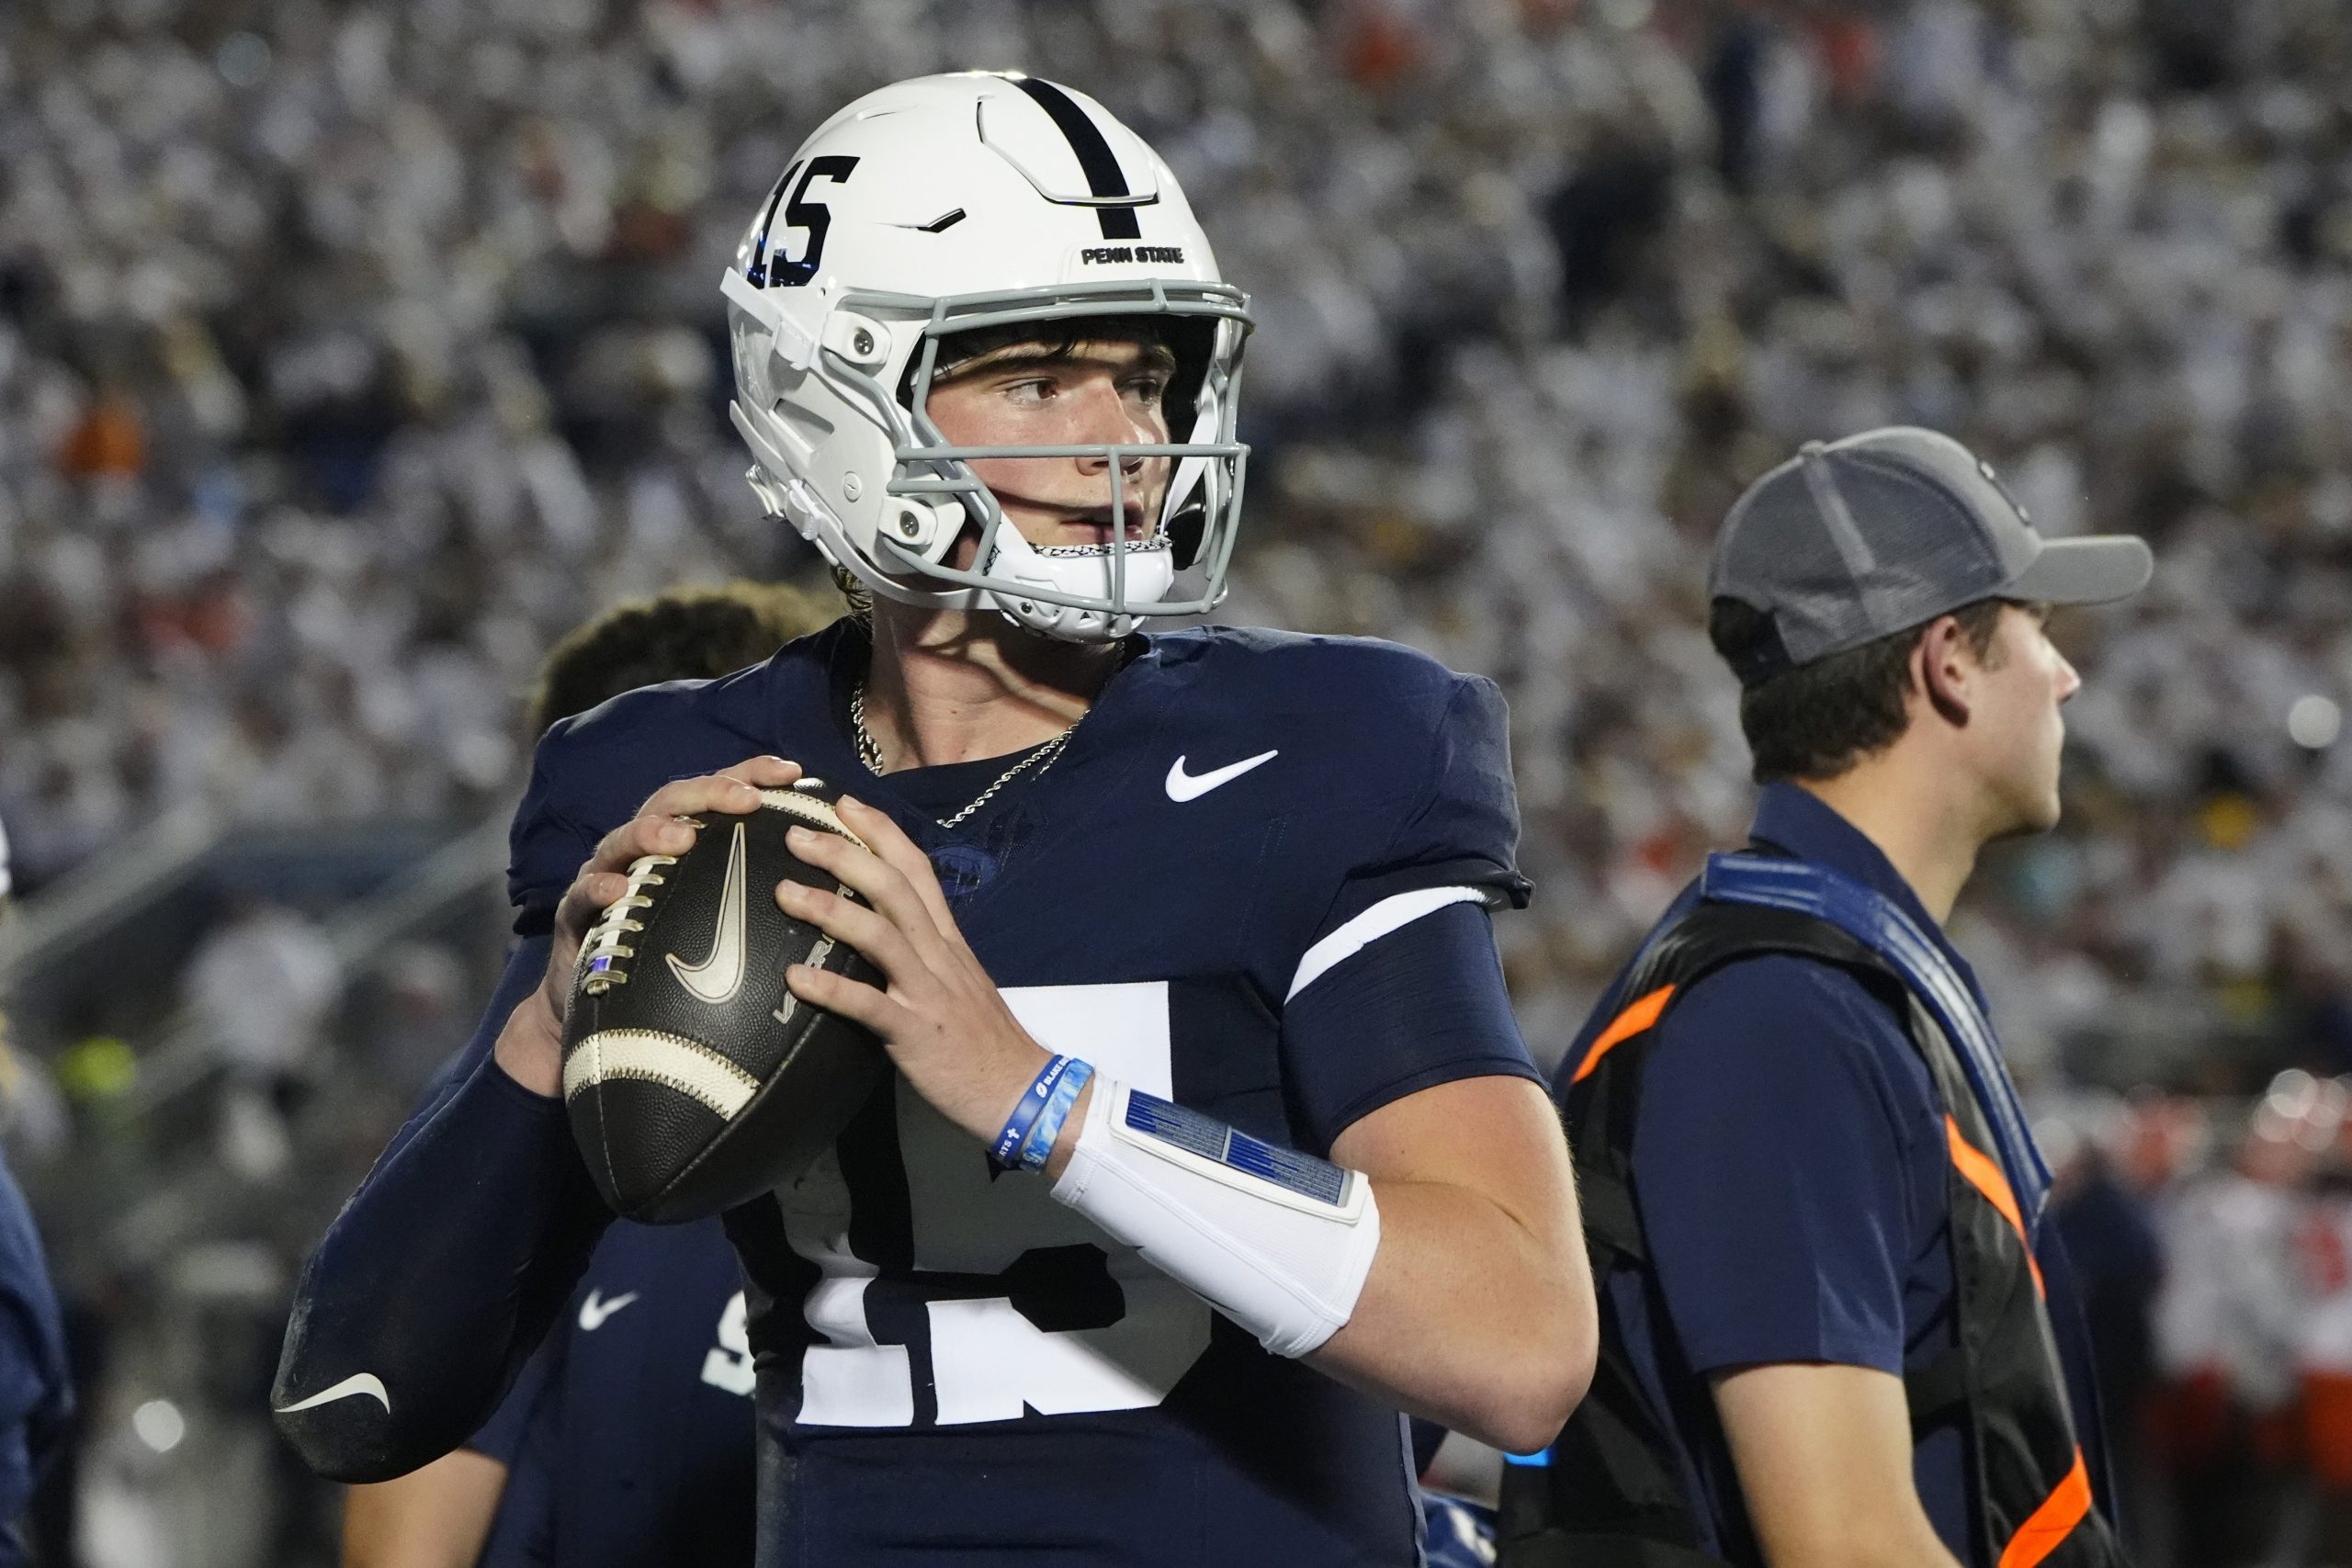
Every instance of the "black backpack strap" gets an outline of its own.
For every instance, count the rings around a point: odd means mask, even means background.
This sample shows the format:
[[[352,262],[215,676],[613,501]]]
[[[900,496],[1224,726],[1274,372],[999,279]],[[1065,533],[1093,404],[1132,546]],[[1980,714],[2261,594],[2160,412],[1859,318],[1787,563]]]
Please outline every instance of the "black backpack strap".
[[[1781,952],[1857,969],[1874,984],[1901,985],[1869,951],[1838,927],[1801,915],[1747,905],[1701,903],[1654,937],[1617,988],[1621,1011],[1598,1036],[1560,1098],[1575,1129],[1572,1141],[1587,1246],[1597,1284],[1630,1269],[1652,1294],[1653,1318],[1669,1337],[1671,1325],[1655,1293],[1633,1182],[1632,1156],[1641,1083],[1640,1062],[1646,1040],[1677,995],[1735,959]],[[1501,1568],[1720,1568],[1721,1560],[1702,1551],[1675,1445],[1664,1415],[1657,1409],[1623,1349],[1603,1337],[1591,1388],[1542,1465],[1513,1463],[1505,1473],[1498,1535]]]
[[[1922,1367],[1905,1372],[1903,1379],[1914,1438],[1939,1427],[1967,1420],[1970,1405],[1975,1395],[1969,1355],[1956,1345]]]

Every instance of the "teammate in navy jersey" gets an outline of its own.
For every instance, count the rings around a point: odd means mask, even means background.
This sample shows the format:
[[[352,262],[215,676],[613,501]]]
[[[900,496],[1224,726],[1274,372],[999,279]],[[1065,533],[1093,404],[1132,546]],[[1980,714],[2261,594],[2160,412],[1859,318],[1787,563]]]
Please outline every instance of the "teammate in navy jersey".
[[[74,1404],[66,1356],[63,1323],[31,1212],[5,1161],[0,1159],[0,1568],[17,1568],[31,1560],[23,1520],[36,1483],[62,1440]],[[0,919],[7,916],[11,888],[7,841],[0,831]],[[0,1017],[0,1036],[5,1037],[5,1017]],[[0,1055],[8,1049],[0,1038]]]
[[[480,1568],[725,1568],[754,1560],[754,1373],[744,1292],[734,1259],[715,1223],[666,1227],[616,1224],[597,1249],[584,1281],[499,1413],[468,1445],[507,1464],[508,1482]]]
[[[1219,598],[1240,497],[1233,400],[1247,320],[1164,164],[1099,107],[1049,83],[982,74],[908,82],[860,100],[816,132],[761,209],[725,282],[753,490],[875,596],[872,608],[736,677],[628,694],[548,735],[515,825],[511,880],[524,936],[473,1048],[487,1060],[396,1139],[307,1268],[277,1387],[281,1429],[326,1473],[390,1473],[469,1434],[566,1298],[606,1216],[571,1144],[561,1104],[560,1023],[581,937],[639,857],[688,845],[684,816],[740,812],[808,773],[847,787],[842,819],[864,840],[795,845],[865,901],[778,889],[782,902],[874,960],[885,989],[791,970],[796,993],[874,1027],[899,1072],[806,1177],[726,1216],[746,1278],[758,1393],[763,1564],[968,1562],[1048,1551],[1066,1562],[1416,1563],[1420,1525],[1401,1408],[1518,1450],[1550,1440],[1589,1375],[1594,1314],[1561,1133],[1509,1010],[1487,912],[1523,902],[1501,703],[1492,685],[1381,643],[1214,628],[1136,636],[1144,617],[1197,613]]]

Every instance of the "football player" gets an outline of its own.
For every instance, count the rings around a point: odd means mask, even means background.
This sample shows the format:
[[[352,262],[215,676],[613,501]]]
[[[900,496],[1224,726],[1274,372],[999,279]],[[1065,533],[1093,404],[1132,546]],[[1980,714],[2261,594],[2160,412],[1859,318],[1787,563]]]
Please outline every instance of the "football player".
[[[327,1474],[392,1473],[462,1440],[567,1294],[606,1215],[569,1139],[560,1032],[581,937],[639,857],[687,848],[685,816],[740,812],[807,773],[845,786],[848,840],[795,848],[863,899],[777,890],[785,908],[863,951],[888,977],[882,988],[792,970],[797,995],[872,1026],[899,1072],[807,1176],[727,1215],[745,1276],[758,1380],[763,1563],[923,1563],[1038,1551],[1117,1564],[1415,1563],[1420,1526],[1400,1407],[1514,1450],[1548,1442],[1581,1393],[1593,1359],[1593,1306],[1562,1135],[1509,1010],[1487,912],[1522,903],[1502,706],[1494,687],[1390,644],[1218,628],[1136,635],[1148,617],[1196,615],[1219,599],[1241,499],[1234,406],[1248,317],[1164,163],[1097,104],[1047,81],[981,73],[900,83],[852,104],[815,132],[755,215],[725,283],[752,489],[871,595],[871,608],[733,678],[627,696],[546,738],[514,829],[511,881],[525,935],[476,1041],[481,1066],[400,1135],[307,1268],[277,1387],[281,1430]]]

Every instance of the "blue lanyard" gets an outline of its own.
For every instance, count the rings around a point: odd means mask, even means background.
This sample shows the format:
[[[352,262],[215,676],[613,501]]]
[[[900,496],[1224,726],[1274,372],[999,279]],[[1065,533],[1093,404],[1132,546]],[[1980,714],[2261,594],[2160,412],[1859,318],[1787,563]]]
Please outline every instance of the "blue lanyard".
[[[1821,919],[1842,930],[1886,962],[1917,996],[1954,1045],[1998,1146],[1997,1153],[2030,1235],[2036,1234],[2052,1181],[2003,1063],[1992,1027],[1978,1001],[1944,953],[1895,903],[1860,883],[1818,864],[1746,854],[1711,855],[1700,884],[1702,898],[1781,909]]]

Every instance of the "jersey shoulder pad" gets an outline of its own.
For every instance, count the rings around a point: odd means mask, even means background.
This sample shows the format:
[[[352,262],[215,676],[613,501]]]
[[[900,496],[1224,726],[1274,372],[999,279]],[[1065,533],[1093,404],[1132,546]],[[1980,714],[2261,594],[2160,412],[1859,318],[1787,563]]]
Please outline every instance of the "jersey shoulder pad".
[[[1480,682],[1483,678],[1458,674],[1421,650],[1384,639],[1239,627],[1208,627],[1162,637],[1164,661],[1173,668],[1197,664],[1199,680],[1257,704],[1278,702],[1287,707],[1345,713],[1353,723],[1370,723],[1375,730],[1406,731],[1424,729],[1438,721],[1462,684]]]
[[[1459,674],[1420,650],[1375,638],[1219,627],[1170,637],[1167,662],[1184,681],[1193,702],[1209,710],[1253,716],[1294,737],[1302,758],[1310,749],[1326,784],[1356,799],[1419,795],[1431,788],[1437,755],[1468,740],[1501,742],[1505,712],[1498,688],[1484,677]]]
[[[1322,868],[1342,886],[1336,898],[1314,911],[1302,929],[1310,933],[1329,929],[1392,895],[1441,886],[1476,886],[1498,904],[1524,905],[1530,886],[1514,867],[1518,818],[1509,756],[1507,709],[1493,681],[1455,672],[1423,652],[1383,639],[1211,627],[1164,638],[1170,665],[1192,665],[1193,701],[1234,715],[1248,713],[1268,739],[1295,754],[1312,810],[1295,815],[1291,845],[1303,863]]]

